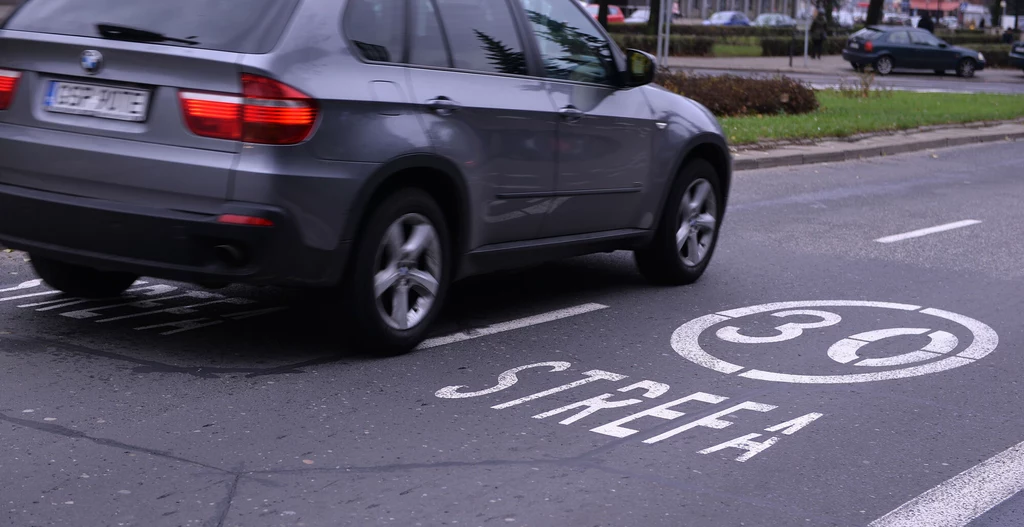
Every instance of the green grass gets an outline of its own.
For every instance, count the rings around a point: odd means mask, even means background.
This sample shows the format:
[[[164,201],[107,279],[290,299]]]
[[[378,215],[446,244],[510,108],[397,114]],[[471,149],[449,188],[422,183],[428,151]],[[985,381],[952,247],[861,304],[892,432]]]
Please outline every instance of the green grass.
[[[713,55],[716,57],[760,57],[762,53],[761,45],[726,44],[720,44],[716,43],[713,47]]]
[[[904,130],[923,126],[1024,118],[1024,95],[919,93],[893,92],[874,94],[869,98],[851,98],[833,90],[817,92],[820,109],[810,114],[737,117],[720,119],[731,144],[749,144],[764,140],[807,139],[834,137],[845,137],[861,133]]]

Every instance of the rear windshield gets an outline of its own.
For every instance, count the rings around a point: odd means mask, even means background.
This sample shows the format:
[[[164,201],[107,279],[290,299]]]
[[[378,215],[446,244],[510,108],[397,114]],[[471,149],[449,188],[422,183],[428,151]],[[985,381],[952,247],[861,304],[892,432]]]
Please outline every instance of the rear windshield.
[[[299,0],[29,0],[3,25],[6,29],[33,32],[90,37],[101,37],[96,25],[101,24],[121,26],[158,33],[170,38],[192,41],[196,44],[171,41],[157,42],[161,44],[242,53],[265,53],[271,50],[279,39]]]
[[[874,40],[878,38],[885,33],[874,29],[864,28],[852,34],[851,37],[856,37],[868,41]]]

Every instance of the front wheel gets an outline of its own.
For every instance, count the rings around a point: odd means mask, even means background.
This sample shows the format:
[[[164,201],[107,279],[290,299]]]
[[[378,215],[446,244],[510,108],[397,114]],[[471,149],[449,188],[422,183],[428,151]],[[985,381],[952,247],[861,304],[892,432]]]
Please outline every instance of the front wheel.
[[[418,189],[403,189],[384,199],[371,214],[353,255],[352,268],[347,275],[344,289],[347,329],[363,349],[379,355],[394,355],[411,351],[423,340],[442,306],[447,291],[451,268],[449,233],[443,213],[433,198],[425,191]]]
[[[642,275],[653,283],[668,285],[685,285],[695,282],[702,276],[712,257],[717,241],[724,201],[717,172],[710,163],[702,159],[695,159],[686,165],[674,183],[651,244],[635,252],[635,260]]]
[[[893,71],[894,63],[891,57],[887,56],[882,56],[876,60],[874,66],[874,70],[880,75],[884,76],[889,74]]]
[[[117,297],[134,284],[139,277],[131,273],[104,271],[82,266],[67,263],[35,255],[30,255],[31,264],[37,275],[48,285],[67,294],[77,297],[95,299]]]
[[[965,58],[960,61],[957,66],[957,75],[964,78],[970,78],[974,76],[976,65],[973,59]]]

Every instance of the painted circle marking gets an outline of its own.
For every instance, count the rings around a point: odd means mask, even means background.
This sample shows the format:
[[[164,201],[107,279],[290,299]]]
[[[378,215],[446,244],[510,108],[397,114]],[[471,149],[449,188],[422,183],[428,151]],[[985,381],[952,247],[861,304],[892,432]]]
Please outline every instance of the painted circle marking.
[[[729,310],[696,318],[680,326],[672,335],[671,346],[680,356],[696,364],[718,372],[753,379],[777,382],[812,384],[834,384],[868,382],[912,377],[948,370],[969,364],[992,353],[998,345],[998,335],[991,327],[977,320],[952,312],[908,304],[885,302],[842,300],[822,300],[769,303]],[[751,315],[789,310],[793,313],[775,313],[783,317],[789,314],[812,314],[824,320],[820,323],[783,325],[776,328],[781,336],[764,338],[764,342],[776,342],[798,338],[803,330],[837,324],[839,317],[831,318],[822,313],[801,310],[824,307],[865,307],[918,313],[932,316],[959,324],[971,332],[973,339],[964,351],[934,362],[893,370],[875,372],[831,375],[800,375],[752,369],[723,360],[709,353],[700,346],[699,338],[707,330],[724,322]],[[829,353],[849,362],[855,358],[857,344],[869,333],[877,334],[881,339],[885,336],[911,333],[912,328],[892,328],[855,335],[833,345]],[[933,342],[918,352],[904,354],[906,362],[917,362],[928,358],[925,353],[938,357],[953,350],[949,348],[951,341],[955,347],[956,338],[943,330],[932,333]],[[742,336],[735,328],[728,327],[718,330],[718,337],[731,342],[756,342],[755,338]],[[900,361],[891,359],[866,359],[853,366],[896,366]]]

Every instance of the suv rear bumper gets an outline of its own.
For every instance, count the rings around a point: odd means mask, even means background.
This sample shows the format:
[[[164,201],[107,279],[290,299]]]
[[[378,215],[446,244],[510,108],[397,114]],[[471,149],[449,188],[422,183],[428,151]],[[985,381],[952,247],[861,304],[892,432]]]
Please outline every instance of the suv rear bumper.
[[[0,243],[11,248],[103,270],[124,271],[146,276],[197,283],[242,283],[321,286],[335,284],[341,272],[337,262],[343,262],[348,246],[343,244],[336,252],[315,249],[304,245],[295,224],[282,209],[245,203],[226,202],[218,214],[200,214],[73,196],[0,184]],[[273,221],[273,226],[254,226],[219,223],[218,218],[223,214],[259,217]],[[225,247],[235,248],[241,256],[240,260],[232,262]]]

